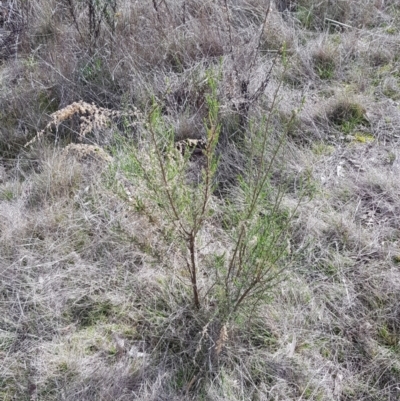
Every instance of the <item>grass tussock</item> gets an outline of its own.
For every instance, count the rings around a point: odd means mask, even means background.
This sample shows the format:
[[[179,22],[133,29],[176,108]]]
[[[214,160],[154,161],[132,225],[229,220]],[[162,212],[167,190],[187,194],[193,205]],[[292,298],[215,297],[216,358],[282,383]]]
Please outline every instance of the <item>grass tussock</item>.
[[[5,400],[244,400],[397,400],[400,396],[400,235],[399,60],[400,11],[396,0],[314,1],[204,1],[194,0],[135,2],[123,0],[15,1],[0,4],[0,399]]]

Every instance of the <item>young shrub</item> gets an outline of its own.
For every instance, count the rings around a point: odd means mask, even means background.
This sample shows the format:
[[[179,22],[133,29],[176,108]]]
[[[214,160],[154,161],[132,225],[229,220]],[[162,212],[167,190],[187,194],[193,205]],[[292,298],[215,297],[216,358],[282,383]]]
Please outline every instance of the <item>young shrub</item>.
[[[143,160],[136,156],[140,173],[153,193],[153,199],[161,209],[162,214],[166,214],[167,218],[178,232],[178,236],[183,239],[187,261],[187,272],[190,278],[193,299],[193,303],[196,309],[200,309],[201,304],[197,280],[198,273],[197,260],[197,245],[198,235],[210,213],[210,200],[212,195],[217,164],[215,149],[218,142],[220,127],[218,120],[219,106],[216,97],[216,83],[211,75],[207,78],[213,93],[207,97],[208,111],[208,117],[205,124],[207,136],[206,145],[203,151],[204,161],[204,168],[201,174],[202,180],[196,187],[187,182],[187,167],[193,152],[189,150],[175,148],[174,133],[164,126],[159,109],[156,105],[150,113],[148,125],[152,146],[148,151],[150,166],[146,166]]]
[[[236,178],[238,184],[230,189],[224,198],[215,198],[214,191],[219,185],[217,171],[219,160],[216,149],[221,129],[218,93],[218,83],[214,73],[208,72],[206,78],[211,91],[207,96],[208,115],[205,120],[206,140],[202,150],[178,147],[175,141],[175,132],[166,125],[158,107],[154,105],[148,116],[147,129],[150,142],[143,140],[130,150],[120,168],[133,187],[142,189],[136,199],[137,206],[158,224],[179,262],[166,261],[167,266],[179,277],[180,287],[169,287],[167,292],[174,292],[174,303],[182,303],[186,316],[184,323],[186,333],[201,333],[196,350],[183,339],[178,351],[188,353],[195,363],[193,378],[194,382],[205,373],[212,373],[218,366],[229,337],[229,327],[236,324],[244,314],[256,314],[257,304],[271,296],[271,291],[285,277],[284,272],[290,265],[290,228],[295,210],[283,207],[283,200],[287,189],[284,183],[278,184],[274,180],[278,171],[283,168],[281,153],[284,149],[287,133],[295,120],[296,112],[289,118],[283,132],[275,136],[271,124],[273,111],[276,107],[278,88],[275,94],[269,115],[260,123],[253,123],[242,144],[244,155],[243,168]],[[223,237],[226,245],[207,252],[203,249],[210,247],[205,244],[222,241]],[[191,299],[191,307],[186,303],[189,295]],[[171,331],[169,325],[161,330]],[[193,173],[197,174],[197,180],[193,180]],[[163,344],[167,335],[162,334]],[[157,331],[162,329],[157,323]]]

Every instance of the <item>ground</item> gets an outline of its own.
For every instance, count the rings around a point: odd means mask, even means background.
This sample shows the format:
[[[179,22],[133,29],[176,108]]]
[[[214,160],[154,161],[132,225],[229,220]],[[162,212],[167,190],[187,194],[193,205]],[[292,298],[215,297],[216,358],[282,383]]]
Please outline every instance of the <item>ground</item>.
[[[0,132],[0,398],[6,400],[286,400],[379,401],[400,399],[400,7],[396,0],[284,1],[95,1],[16,1],[1,5]]]

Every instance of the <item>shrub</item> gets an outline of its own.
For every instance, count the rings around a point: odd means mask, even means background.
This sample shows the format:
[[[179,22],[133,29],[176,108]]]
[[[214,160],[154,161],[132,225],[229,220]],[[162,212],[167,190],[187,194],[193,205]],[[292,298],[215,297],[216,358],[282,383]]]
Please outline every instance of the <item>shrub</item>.
[[[198,348],[192,357],[204,372],[208,358],[213,359],[212,365],[214,369],[229,337],[229,326],[245,313],[256,314],[256,308],[260,301],[271,296],[271,291],[285,277],[284,272],[290,265],[290,228],[296,207],[291,210],[283,207],[283,199],[287,189],[283,183],[276,185],[275,179],[277,170],[282,169],[281,156],[287,133],[295,119],[295,111],[287,122],[285,130],[278,135],[273,135],[271,128],[272,111],[264,120],[252,124],[242,144],[246,160],[241,173],[237,178],[238,185],[232,188],[223,199],[214,197],[213,192],[219,185],[217,171],[219,160],[216,149],[221,130],[218,94],[218,82],[215,73],[209,71],[206,78],[211,91],[207,96],[208,115],[205,121],[206,143],[202,151],[180,151],[175,144],[175,132],[165,123],[158,105],[154,104],[147,121],[148,140],[141,140],[126,152],[126,142],[119,168],[134,187],[142,189],[135,199],[137,209],[147,213],[153,221],[158,221],[165,239],[176,249],[180,266],[178,270],[174,270],[185,287],[185,296],[175,294],[174,299],[181,298],[187,310],[187,295],[192,299],[185,327],[191,332],[202,332]],[[211,235],[214,241],[227,240],[230,246],[204,254],[205,238]],[[212,223],[219,222],[219,230],[208,232]],[[277,91],[272,106],[273,111],[276,107]],[[212,345],[203,346],[210,341]],[[167,262],[170,268],[175,268]]]

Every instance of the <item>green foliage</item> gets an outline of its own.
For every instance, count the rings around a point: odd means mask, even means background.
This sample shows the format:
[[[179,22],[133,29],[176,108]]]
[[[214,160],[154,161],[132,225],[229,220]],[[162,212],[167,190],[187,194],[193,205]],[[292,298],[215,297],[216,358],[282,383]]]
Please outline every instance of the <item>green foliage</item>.
[[[369,143],[374,141],[375,139],[373,135],[367,133],[357,132],[355,135],[355,141],[361,143]]]
[[[400,350],[399,343],[399,334],[386,325],[383,325],[379,328],[378,333],[378,338],[380,343],[392,349],[396,352]]]
[[[81,68],[81,75],[84,81],[94,82],[95,81],[99,79],[103,68],[102,64],[102,60],[99,58],[93,58],[95,59],[91,60],[87,63]]]
[[[365,116],[365,110],[363,106],[356,102],[346,99],[341,99],[336,102],[333,106],[328,115],[329,120],[340,129],[343,133],[348,134],[352,132],[358,125],[367,123]]]
[[[49,93],[45,91],[42,91],[38,93],[37,100],[40,112],[50,114],[56,112],[59,108],[59,101]]]
[[[322,141],[317,142],[316,140],[312,145],[312,151],[315,155],[320,156],[329,155],[333,154],[335,150],[334,146],[327,144]]]
[[[296,2],[295,9],[295,15],[303,27],[307,29],[319,30],[325,28],[327,22],[325,18],[341,23],[345,23],[349,17],[351,11],[350,6],[350,2],[346,0],[337,0],[333,2],[329,0],[324,0],[316,2],[313,0],[300,0]]]
[[[15,195],[12,189],[6,188],[0,188],[0,200],[10,201],[14,199]]]
[[[112,310],[112,304],[108,300],[104,301],[94,301],[90,296],[86,296],[72,303],[69,309],[69,312],[71,320],[79,322],[81,327],[86,327],[94,325],[98,322],[102,320],[111,314]]]
[[[394,255],[392,259],[395,264],[398,265],[400,264],[400,254],[396,255]]]
[[[385,30],[385,32],[391,35],[395,35],[397,33],[398,29],[396,27],[390,26],[389,28],[388,26]]]
[[[324,51],[323,49],[314,54],[313,58],[314,62],[314,68],[316,72],[320,79],[326,80],[333,79],[336,67],[335,54],[325,49]]]
[[[210,298],[216,300],[218,321],[225,322],[236,318],[240,310],[248,306],[254,307],[260,300],[270,296],[270,291],[284,277],[283,272],[289,265],[289,242],[290,224],[294,214],[281,206],[286,189],[284,185],[273,184],[274,173],[280,168],[280,154],[285,144],[287,133],[296,119],[295,111],[286,121],[284,130],[277,138],[270,128],[272,113],[260,123],[251,125],[242,145],[247,155],[243,174],[237,177],[238,185],[234,192],[216,205],[213,199],[213,192],[218,184],[216,176],[219,161],[216,150],[221,129],[220,106],[218,98],[218,78],[212,70],[205,75],[210,90],[206,96],[208,114],[204,121],[206,136],[206,146],[201,156],[201,177],[195,182],[190,179],[192,152],[180,153],[174,143],[175,133],[164,121],[159,107],[156,103],[149,114],[147,128],[152,142],[141,141],[121,166],[125,174],[141,186],[146,185],[145,199],[137,199],[137,210],[147,209],[150,214],[161,216],[163,222],[166,239],[179,247],[186,260],[185,272],[182,278],[189,277],[194,307],[198,310],[204,307]],[[200,290],[198,286],[199,270],[205,268],[206,260],[200,257],[199,250],[202,232],[214,215],[218,215],[232,242],[232,251],[215,256],[212,275],[215,279],[208,288]],[[273,108],[277,99],[278,89],[275,94]]]
[[[296,13],[296,16],[299,21],[304,28],[309,29],[312,27],[313,21],[313,16],[312,9],[302,6],[298,6]]]

